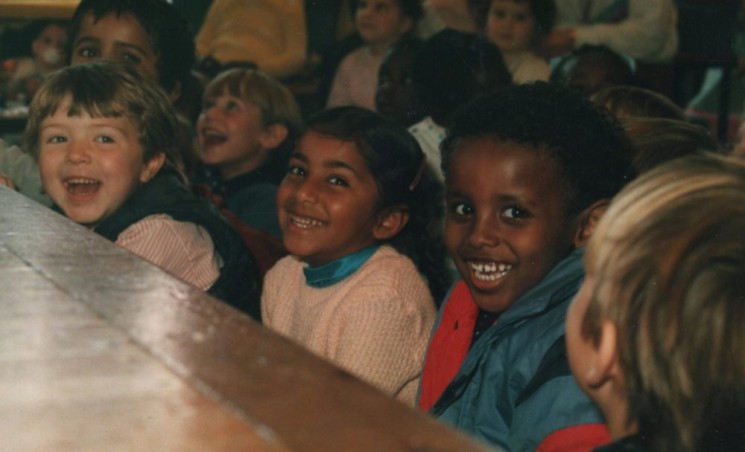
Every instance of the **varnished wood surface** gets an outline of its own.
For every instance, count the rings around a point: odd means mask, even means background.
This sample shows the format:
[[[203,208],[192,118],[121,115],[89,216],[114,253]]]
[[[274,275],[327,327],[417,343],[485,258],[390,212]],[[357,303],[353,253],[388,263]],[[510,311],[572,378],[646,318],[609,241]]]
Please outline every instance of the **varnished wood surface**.
[[[0,17],[7,18],[22,18],[26,19],[47,18],[70,19],[80,0],[0,0]]]
[[[455,451],[484,450],[482,446],[431,419],[408,408],[269,331],[233,309],[179,281],[85,229],[10,190],[0,187],[0,450],[26,451],[233,450]]]

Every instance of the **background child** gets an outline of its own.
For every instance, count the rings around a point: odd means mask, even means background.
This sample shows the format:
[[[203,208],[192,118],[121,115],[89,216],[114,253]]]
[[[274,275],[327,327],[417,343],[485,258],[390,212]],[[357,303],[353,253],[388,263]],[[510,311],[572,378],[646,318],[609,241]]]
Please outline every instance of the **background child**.
[[[424,119],[409,128],[409,132],[413,134],[427,156],[428,163],[441,182],[443,177],[440,165],[440,144],[450,123],[452,114],[462,105],[499,87],[511,83],[511,77],[498,48],[476,35],[446,29],[428,38],[415,63],[413,75],[413,83],[421,96],[421,100],[428,114]]]
[[[330,107],[346,105],[358,106],[375,110],[375,93],[380,65],[387,49],[412,30],[423,14],[420,0],[360,0],[357,5],[355,23],[357,30],[365,45],[347,55],[342,61],[333,80],[327,104]]]
[[[629,117],[663,118],[677,120],[686,120],[685,112],[669,98],[662,94],[649,89],[633,86],[615,85],[597,91],[591,95],[590,99],[594,102],[605,107],[618,119]]]
[[[422,120],[426,115],[426,110],[423,104],[419,87],[414,81],[413,74],[418,54],[422,51],[423,42],[415,38],[406,38],[401,40],[387,52],[382,62],[378,77],[378,83],[375,95],[376,110],[384,116],[406,127],[410,126]]]
[[[73,221],[80,223],[183,280],[253,314],[258,317],[258,294],[256,281],[252,280],[253,264],[236,233],[210,203],[191,194],[178,177],[180,155],[174,148],[176,120],[167,96],[153,81],[145,78],[129,66],[108,61],[66,68],[54,73],[40,89],[31,105],[25,136],[27,147],[39,163],[43,185],[59,209]]]
[[[584,45],[561,59],[552,71],[551,81],[569,86],[577,89],[589,96],[602,89],[620,85],[628,86],[637,84],[634,75],[633,61],[621,55],[614,52],[609,47],[592,45]]]
[[[413,404],[428,336],[435,314],[434,298],[441,294],[446,284],[437,222],[441,205],[437,188],[426,168],[423,154],[412,137],[404,129],[373,112],[357,107],[340,107],[322,112],[313,117],[290,160],[288,174],[280,186],[277,199],[285,247],[293,255],[282,259],[267,273],[262,298],[262,313],[265,324],[400,400]]]
[[[712,155],[687,157],[665,164],[640,177],[614,200],[589,243],[585,257],[587,277],[568,314],[566,339],[571,370],[584,390],[598,403],[608,423],[615,443],[606,450],[700,451],[705,450],[741,450],[745,440],[745,356],[744,304],[745,282],[745,165],[739,160]]]
[[[443,145],[443,168],[446,174],[446,245],[462,277],[441,307],[423,371],[419,406],[446,422],[507,450],[528,450],[560,444],[564,450],[601,443],[607,437],[600,416],[570,376],[562,349],[566,308],[582,280],[581,249],[612,196],[628,181],[631,171],[621,127],[609,114],[575,92],[546,82],[501,88],[469,104],[456,114]],[[568,435],[555,440],[548,435],[570,431]]]
[[[72,65],[103,59],[119,60],[133,66],[145,75],[157,80],[173,101],[179,97],[181,85],[193,66],[195,47],[190,29],[185,19],[166,0],[82,0],[76,9],[71,22],[68,56]]]
[[[476,21],[486,38],[500,49],[512,76],[513,82],[517,84],[527,83],[538,80],[549,81],[551,70],[548,61],[532,52],[541,39],[549,33],[553,27],[556,15],[556,11],[553,0],[470,0]]]
[[[11,68],[7,96],[7,100],[25,103],[29,102],[47,74],[63,66],[65,62],[65,48],[67,41],[67,24],[62,21],[44,20],[33,22],[29,26],[32,36],[31,47],[31,56],[15,58],[3,62],[3,69]]]
[[[281,233],[277,218],[276,190],[287,170],[287,161],[301,127],[302,120],[299,108],[291,92],[281,83],[260,71],[248,69],[233,69],[224,72],[209,83],[205,90],[202,112],[197,122],[197,136],[200,147],[202,161],[206,166],[195,177],[195,183],[207,183],[214,193],[222,196],[226,205],[244,224],[281,238]]]
[[[708,152],[719,152],[719,146],[716,140],[710,136],[706,128],[686,121],[662,118],[652,118],[631,117],[620,120],[631,143],[630,150],[633,164],[638,174],[644,173],[664,162],[687,155]]]

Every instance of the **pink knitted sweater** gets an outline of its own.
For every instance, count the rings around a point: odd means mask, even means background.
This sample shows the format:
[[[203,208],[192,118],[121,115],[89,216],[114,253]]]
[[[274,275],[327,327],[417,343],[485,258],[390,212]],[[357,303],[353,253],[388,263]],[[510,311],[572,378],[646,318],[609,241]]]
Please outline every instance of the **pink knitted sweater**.
[[[349,277],[329,287],[315,288],[306,285],[302,269],[305,264],[292,256],[284,257],[266,275],[262,300],[262,318],[265,325],[294,340],[314,352],[382,390],[413,406],[423,363],[423,359],[436,313],[432,298],[425,282],[411,261],[388,246],[382,246],[365,264]]]

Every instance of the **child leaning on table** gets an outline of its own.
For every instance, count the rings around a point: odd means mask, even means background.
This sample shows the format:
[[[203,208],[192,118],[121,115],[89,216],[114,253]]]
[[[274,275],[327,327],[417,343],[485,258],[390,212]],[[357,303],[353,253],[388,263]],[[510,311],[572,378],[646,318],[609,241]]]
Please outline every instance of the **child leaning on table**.
[[[280,260],[266,275],[262,297],[262,313],[265,325],[293,339],[307,348],[402,401],[413,405],[428,337],[435,315],[433,296],[438,297],[447,285],[439,222],[441,215],[440,193],[417,142],[403,127],[371,111],[358,107],[338,107],[314,115],[291,158],[287,174],[278,191],[277,201],[284,245],[291,255]]]
[[[599,444],[609,439],[599,412],[577,386],[569,372],[563,346],[565,312],[584,275],[581,262],[582,248],[610,200],[630,178],[632,173],[622,129],[615,119],[575,91],[556,85],[537,83],[499,88],[493,93],[473,101],[455,115],[442,148],[446,187],[446,245],[462,278],[452,289],[441,307],[423,370],[419,407],[440,419],[500,447],[515,451],[560,446],[565,450]],[[551,435],[569,430],[571,442],[564,435],[558,444]]]
[[[566,330],[567,349],[571,368],[580,385],[603,411],[615,442],[597,451],[723,451],[742,450],[745,443],[745,298],[745,165],[741,160],[710,154],[683,157],[656,167],[631,184],[613,201],[588,244],[585,260],[587,277],[569,309]]]
[[[237,234],[207,200],[197,198],[185,186],[175,142],[176,119],[167,95],[154,81],[141,74],[133,67],[111,61],[101,61],[66,68],[52,74],[37,93],[31,105],[24,138],[26,147],[38,162],[43,186],[59,210],[72,220],[85,226],[190,284],[258,317],[258,283],[250,277],[254,272],[252,258],[245,250]]]

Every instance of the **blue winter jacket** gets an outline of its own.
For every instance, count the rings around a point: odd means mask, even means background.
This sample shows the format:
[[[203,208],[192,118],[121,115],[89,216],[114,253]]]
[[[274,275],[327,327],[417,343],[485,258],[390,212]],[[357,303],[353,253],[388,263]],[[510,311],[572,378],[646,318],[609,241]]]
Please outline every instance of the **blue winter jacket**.
[[[533,451],[547,435],[566,427],[602,423],[601,414],[579,388],[570,373],[564,347],[564,324],[568,305],[578,290],[583,279],[582,250],[576,250],[557,265],[540,283],[517,299],[510,308],[501,315],[495,325],[486,330],[469,351],[459,371],[430,412],[440,419],[487,442],[512,451]],[[439,325],[443,304],[435,328]]]

